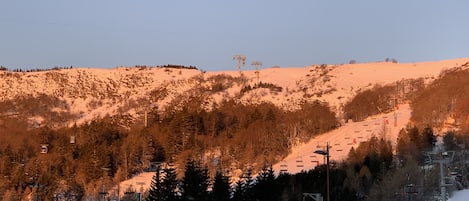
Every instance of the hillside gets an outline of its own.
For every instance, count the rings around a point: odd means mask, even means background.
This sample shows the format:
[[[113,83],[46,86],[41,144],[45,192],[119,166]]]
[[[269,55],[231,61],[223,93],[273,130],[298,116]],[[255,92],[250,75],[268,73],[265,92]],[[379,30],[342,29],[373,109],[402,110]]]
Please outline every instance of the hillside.
[[[323,164],[324,157],[313,153],[316,150],[323,150],[327,142],[329,142],[330,150],[330,161],[341,162],[347,159],[347,155],[352,147],[356,149],[360,143],[369,140],[371,136],[382,137],[391,141],[393,148],[395,148],[398,134],[401,129],[405,128],[410,118],[411,111],[409,105],[405,104],[399,106],[397,110],[391,113],[386,113],[373,116],[361,122],[352,122],[344,124],[342,127],[314,137],[306,143],[292,149],[290,154],[279,162],[272,166],[277,176],[280,172],[294,174],[313,169],[318,165]],[[150,188],[151,180],[156,172],[146,172],[120,183],[120,189],[125,189],[131,187],[136,191],[144,192]],[[241,170],[232,170],[234,175],[242,175]],[[234,177],[233,180],[236,181],[238,177]],[[142,185],[137,185],[137,183]]]
[[[322,163],[321,157],[311,153],[329,143],[331,147],[331,160],[338,161],[345,159],[351,147],[355,148],[372,136],[384,136],[395,145],[397,132],[407,124],[411,114],[415,100],[425,101],[435,87],[448,85],[441,79],[445,74],[449,81],[462,76],[451,74],[452,70],[468,69],[469,58],[445,61],[409,64],[379,63],[310,66],[298,68],[266,68],[259,71],[246,71],[206,72],[195,69],[152,67],[122,67],[114,69],[90,69],[84,68],[60,69],[38,72],[20,72],[0,71],[0,165],[0,173],[3,179],[0,183],[0,193],[18,193],[37,183],[50,186],[58,193],[77,192],[77,196],[92,197],[97,195],[97,187],[112,186],[125,180],[120,189],[124,190],[130,186],[143,184],[148,187],[151,173],[135,176],[145,171],[154,170],[154,165],[162,162],[173,163],[180,178],[188,158],[204,164],[212,175],[219,169],[229,172],[231,178],[239,178],[251,167],[255,173],[267,164],[274,164],[274,172],[285,171],[295,173],[312,168]],[[59,182],[68,184],[63,189],[55,185]],[[25,179],[23,175],[42,175]],[[396,104],[400,107],[394,114],[393,108]],[[52,196],[56,193],[49,190],[47,196]],[[465,106],[456,104],[457,109]]]
[[[367,141],[373,136],[390,140],[394,149],[397,142],[397,137],[400,130],[405,128],[410,118],[411,114],[410,105],[406,104],[404,105],[399,105],[398,109],[390,113],[386,113],[372,116],[361,122],[349,122],[337,129],[314,137],[307,143],[293,149],[291,153],[280,162],[274,166],[276,173],[282,171],[294,174],[302,171],[306,171],[312,169],[316,166],[324,163],[324,157],[313,152],[317,150],[324,150],[326,146],[326,143],[329,143],[330,149],[330,160],[332,161],[341,162],[347,159],[349,152],[352,147],[356,149],[361,142]]]
[[[401,64],[386,62],[355,64],[329,65],[315,65],[304,67],[274,68],[264,68],[259,71],[259,80],[254,70],[247,70],[242,72],[242,76],[236,71],[205,72],[193,69],[181,69],[141,67],[121,67],[113,69],[79,68],[55,70],[40,72],[0,72],[0,101],[14,101],[21,97],[36,97],[43,96],[52,97],[61,103],[46,109],[55,114],[45,114],[40,112],[27,115],[29,119],[36,124],[46,124],[53,120],[50,116],[65,115],[60,124],[70,125],[87,121],[107,115],[129,115],[134,118],[142,119],[144,111],[153,110],[162,111],[183,105],[188,101],[193,101],[187,97],[195,97],[200,100],[198,107],[210,109],[226,100],[232,100],[245,104],[258,104],[262,102],[268,102],[286,110],[298,110],[301,103],[318,101],[328,103],[336,113],[340,114],[341,106],[351,99],[354,95],[377,84],[384,85],[407,79],[425,78],[427,84],[436,78],[441,71],[461,66],[469,61],[469,58],[443,61]],[[11,107],[6,110],[0,111],[3,115],[11,113],[23,112]],[[258,81],[265,84],[255,88]],[[252,89],[243,91],[247,85]]]

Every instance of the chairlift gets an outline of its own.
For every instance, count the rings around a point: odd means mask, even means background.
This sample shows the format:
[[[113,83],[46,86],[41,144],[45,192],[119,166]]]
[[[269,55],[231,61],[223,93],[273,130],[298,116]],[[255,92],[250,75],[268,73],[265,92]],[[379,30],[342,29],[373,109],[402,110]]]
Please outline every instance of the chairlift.
[[[298,163],[302,163],[303,161],[301,156],[298,156],[296,159],[297,164]]]
[[[366,130],[366,132],[373,132],[371,131],[373,130],[370,129]]]
[[[353,132],[357,133],[360,133],[360,130],[356,130]]]
[[[297,165],[295,166],[300,167],[304,167],[302,157],[300,156],[299,155],[296,159],[296,160]]]
[[[311,163],[316,164],[316,166],[319,166],[319,160],[312,160]]]
[[[70,135],[70,144],[75,144],[76,142],[76,136],[72,135],[71,137]]]
[[[418,188],[417,186],[413,184],[410,184],[406,186],[405,189],[405,193],[408,194],[418,194],[419,192],[418,193]]]
[[[362,136],[357,136],[358,139],[362,139],[364,137]]]
[[[283,161],[280,165],[280,172],[282,173],[286,173],[288,171],[288,167],[286,161]]]
[[[40,153],[43,154],[47,154],[48,152],[48,148],[49,144],[41,144],[40,147]]]
[[[350,138],[350,136],[345,136],[344,138],[345,140],[349,140]]]
[[[336,143],[333,145],[337,146],[340,146],[340,143]]]
[[[344,150],[340,149],[335,150],[338,152],[342,152]]]

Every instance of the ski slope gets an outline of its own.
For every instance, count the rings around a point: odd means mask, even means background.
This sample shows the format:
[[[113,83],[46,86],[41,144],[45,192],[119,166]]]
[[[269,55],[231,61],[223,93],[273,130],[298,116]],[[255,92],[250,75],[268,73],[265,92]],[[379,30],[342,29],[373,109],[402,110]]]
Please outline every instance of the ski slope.
[[[108,192],[111,197],[117,197],[118,193],[120,197],[124,196],[126,192],[131,191],[137,193],[142,193],[149,190],[150,188],[153,177],[156,173],[157,172],[143,172],[132,178],[121,182],[117,185],[115,186]]]
[[[339,162],[344,160],[347,158],[349,151],[352,147],[357,148],[360,143],[368,140],[371,136],[384,137],[392,142],[393,147],[395,147],[399,131],[406,126],[411,116],[411,110],[408,104],[399,105],[394,112],[372,116],[361,122],[350,122],[337,129],[312,138],[309,142],[292,150],[292,153],[290,154],[280,162],[273,166],[275,173],[286,172],[293,174],[312,169],[316,166],[325,163],[325,157],[314,153],[315,150],[325,150],[326,143],[329,143],[330,160]]]
[[[282,169],[286,169],[288,173],[293,174],[312,169],[319,164],[324,164],[324,157],[313,152],[324,148],[328,141],[330,146],[330,160],[339,161],[345,160],[351,147],[357,148],[360,142],[367,141],[370,137],[374,135],[379,137],[383,136],[391,141],[394,147],[397,140],[398,132],[406,126],[411,116],[411,110],[408,104],[398,105],[398,109],[394,112],[372,116],[364,121],[347,123],[341,127],[337,129],[312,138],[309,142],[292,150],[292,153],[290,154],[279,163],[275,164],[273,167],[276,174],[279,174]],[[143,192],[149,189],[152,178],[156,172],[146,172],[120,183],[120,195],[123,196],[124,191],[131,188],[138,192]],[[111,194],[116,192],[116,186]]]

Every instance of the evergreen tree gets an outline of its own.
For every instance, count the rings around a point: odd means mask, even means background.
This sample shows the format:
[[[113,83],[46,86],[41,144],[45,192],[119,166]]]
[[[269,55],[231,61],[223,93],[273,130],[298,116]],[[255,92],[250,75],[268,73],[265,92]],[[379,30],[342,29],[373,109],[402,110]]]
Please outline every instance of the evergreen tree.
[[[244,177],[245,183],[245,200],[250,201],[254,200],[254,190],[253,192],[254,185],[254,181],[252,175],[252,169],[249,168],[246,173]]]
[[[410,128],[407,132],[410,140],[413,144],[415,146],[420,150],[422,150],[421,136],[419,135],[419,131],[417,127],[413,126],[415,127]]]
[[[410,138],[407,133],[406,130],[402,129],[401,129],[398,134],[396,150],[398,154],[400,154],[409,153],[410,145]]]
[[[161,192],[162,188],[162,184],[160,170],[160,168],[159,165],[155,174],[152,179],[148,197],[147,196],[146,201],[156,201],[163,200],[161,196],[162,194]]]
[[[244,190],[245,182],[241,179],[239,179],[236,183],[235,188],[233,194],[232,200],[235,201],[243,201],[245,196],[244,194]]]
[[[457,148],[457,144],[455,142],[455,137],[456,139],[454,131],[448,131],[443,137],[444,147],[445,145],[446,150],[455,150]]]
[[[252,176],[252,170],[248,169],[241,177],[236,184],[233,195],[233,200],[236,201],[250,201],[255,200],[253,188],[254,186],[254,182]]]
[[[211,194],[211,200],[214,201],[228,201],[230,198],[230,189],[229,178],[221,173],[220,171],[217,171],[214,179],[213,188]]]
[[[189,160],[186,165],[185,170],[184,176],[182,181],[182,185],[181,194],[183,200],[188,200],[205,201],[209,199],[208,188],[209,184],[208,169],[206,168],[201,168],[194,160]]]
[[[422,133],[423,135],[423,149],[430,150],[431,150],[434,145],[435,145],[436,139],[435,135],[433,133],[432,129],[430,127],[425,127]]]
[[[175,168],[171,167],[172,166],[168,166],[163,169],[163,171],[164,177],[162,181],[162,189],[160,190],[161,194],[162,201],[175,201],[179,200],[176,191],[178,183],[177,176]]]
[[[148,197],[147,196],[146,201],[177,201],[178,199],[177,195],[176,194],[177,182],[175,169],[171,167],[165,167],[162,171],[159,166],[154,176],[151,184]]]
[[[253,194],[258,201],[271,201],[278,200],[279,198],[279,193],[280,191],[276,188],[278,187],[275,182],[275,177],[274,172],[272,166],[268,168],[264,167],[257,177],[256,178],[257,182],[254,187],[254,192]]]

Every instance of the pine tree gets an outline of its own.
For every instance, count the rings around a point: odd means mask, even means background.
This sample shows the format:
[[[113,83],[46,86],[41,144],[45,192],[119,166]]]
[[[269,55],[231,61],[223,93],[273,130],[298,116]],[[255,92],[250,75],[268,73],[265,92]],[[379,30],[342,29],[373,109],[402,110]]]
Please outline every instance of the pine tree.
[[[176,192],[177,184],[178,182],[176,178],[176,172],[174,168],[172,167],[165,167],[162,171],[158,165],[157,171],[154,176],[151,184],[148,197],[147,196],[146,201],[177,201],[178,199]]]
[[[430,150],[431,150],[434,145],[435,145],[436,139],[435,135],[433,133],[432,128],[428,127],[427,127],[422,131],[423,139],[423,149]]]
[[[161,195],[162,201],[175,201],[179,200],[177,194],[176,195],[176,190],[178,183],[177,176],[175,168],[171,167],[172,166],[168,166],[163,169],[164,177],[162,183]]]
[[[244,197],[245,197],[244,193],[244,189],[245,183],[242,179],[239,179],[236,183],[235,188],[233,193],[233,197],[232,200],[235,201],[244,201]]]
[[[398,134],[397,143],[396,149],[398,154],[408,153],[409,151],[410,138],[409,137],[407,134],[406,130],[402,129],[401,129]]]
[[[254,187],[254,191],[253,195],[255,196],[256,200],[263,201],[271,201],[278,200],[280,195],[279,192],[280,192],[275,182],[275,177],[274,172],[272,166],[268,167],[270,168],[263,168],[256,178],[257,182]]]
[[[161,198],[162,193],[161,192],[162,188],[162,184],[160,170],[159,165],[155,174],[152,179],[148,197],[147,196],[146,201],[157,201],[162,200],[162,196]]]
[[[209,199],[208,192],[208,187],[209,183],[208,170],[207,168],[201,168],[194,160],[189,160],[186,165],[185,170],[184,176],[182,182],[182,200],[190,200],[205,201]]]
[[[253,192],[254,184],[254,180],[252,176],[252,169],[249,168],[246,173],[244,177],[245,183],[245,200],[249,201],[254,200],[254,190]]]
[[[230,198],[230,189],[229,178],[221,173],[220,171],[217,171],[214,179],[213,188],[211,194],[211,200],[214,201],[228,201]]]
[[[237,182],[234,191],[232,200],[237,201],[248,201],[255,200],[254,197],[254,193],[253,188],[254,182],[252,178],[252,173],[251,169],[248,169],[240,178]]]

